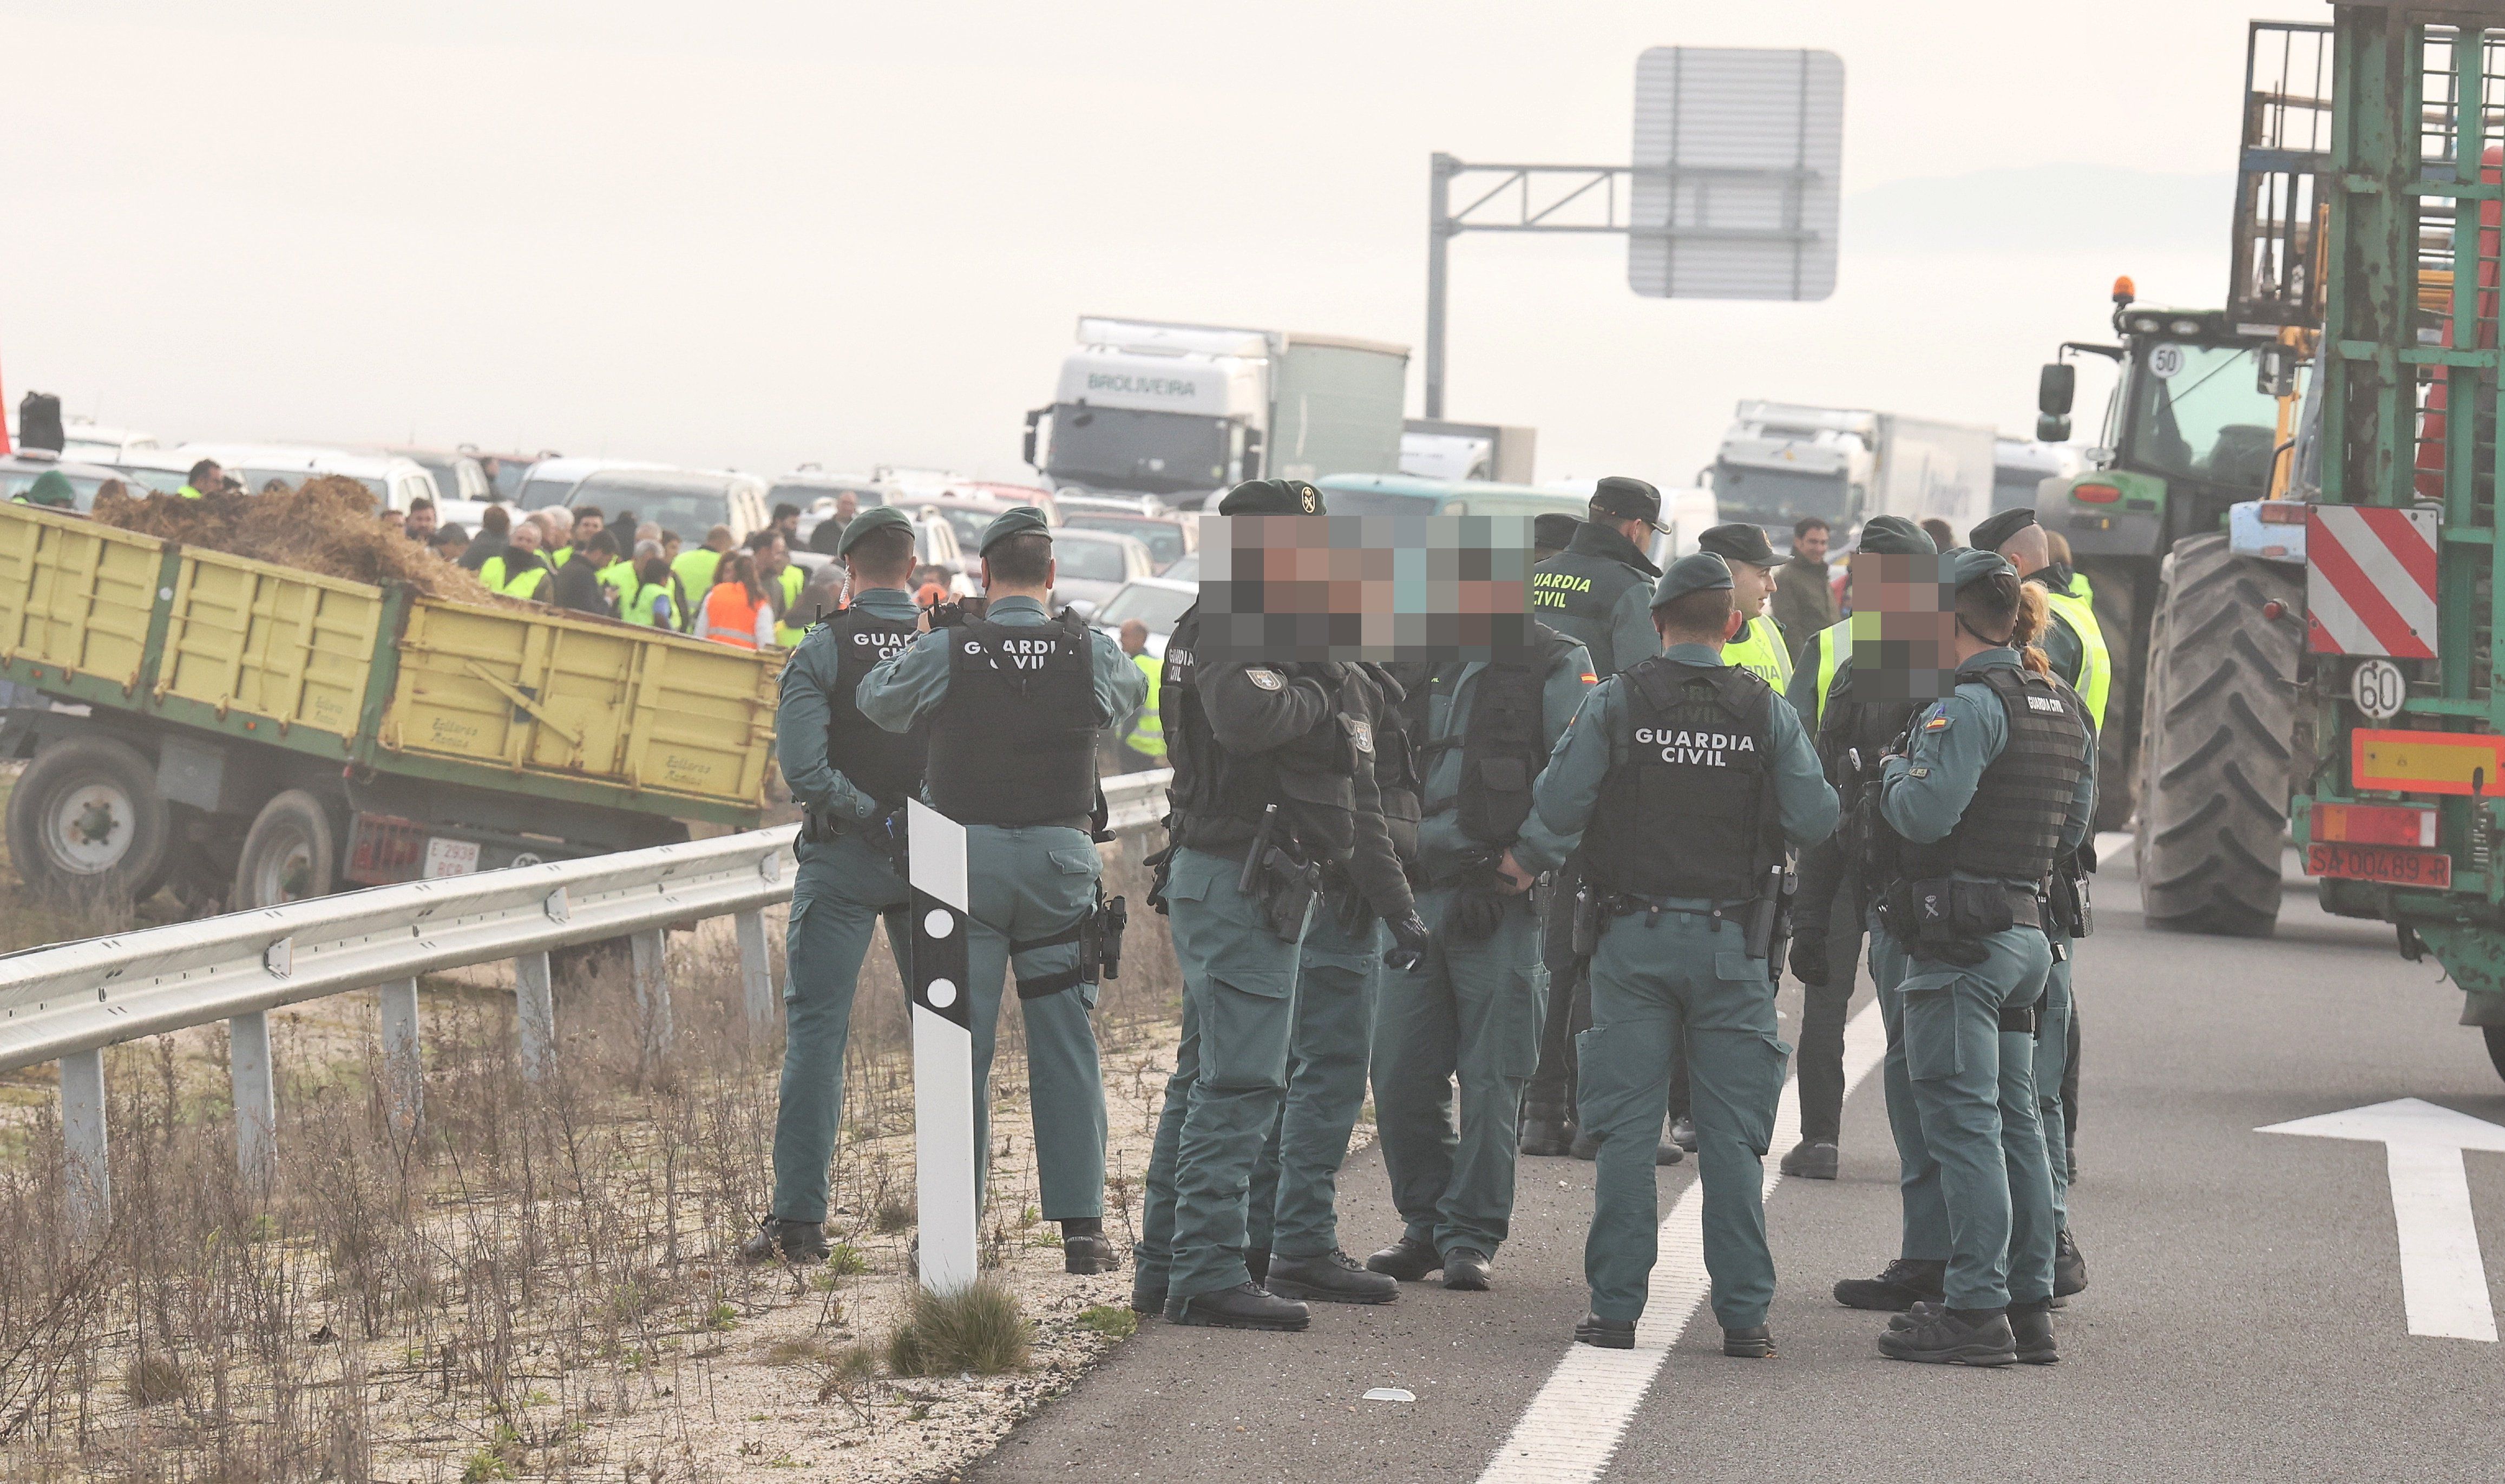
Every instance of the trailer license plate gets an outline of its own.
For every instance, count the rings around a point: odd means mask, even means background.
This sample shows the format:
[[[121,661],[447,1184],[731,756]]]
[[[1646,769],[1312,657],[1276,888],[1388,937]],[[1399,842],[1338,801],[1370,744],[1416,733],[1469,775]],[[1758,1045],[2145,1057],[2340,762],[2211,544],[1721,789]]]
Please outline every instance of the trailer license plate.
[[[2312,843],[2308,846],[2306,874],[2441,889],[2451,887],[2452,857],[2447,853],[2336,843]]]
[[[448,877],[475,873],[478,870],[479,849],[477,842],[432,836],[427,842],[423,874],[427,878]]]

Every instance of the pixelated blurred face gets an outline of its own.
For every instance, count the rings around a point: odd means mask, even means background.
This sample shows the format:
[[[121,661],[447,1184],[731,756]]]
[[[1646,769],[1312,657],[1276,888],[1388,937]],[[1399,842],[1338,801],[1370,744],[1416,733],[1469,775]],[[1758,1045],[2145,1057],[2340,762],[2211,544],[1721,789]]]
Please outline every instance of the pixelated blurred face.
[[[1201,545],[1211,558],[1203,573],[1199,654],[1208,659],[1357,660],[1486,658],[1526,644],[1529,634],[1530,525],[1528,519],[1488,517],[1260,515],[1222,517],[1217,530],[1205,518]]]
[[[1936,699],[1954,691],[1955,653],[1955,587],[1941,582],[1940,561],[1935,555],[1854,553],[1850,568],[1852,699],[1855,703]]]

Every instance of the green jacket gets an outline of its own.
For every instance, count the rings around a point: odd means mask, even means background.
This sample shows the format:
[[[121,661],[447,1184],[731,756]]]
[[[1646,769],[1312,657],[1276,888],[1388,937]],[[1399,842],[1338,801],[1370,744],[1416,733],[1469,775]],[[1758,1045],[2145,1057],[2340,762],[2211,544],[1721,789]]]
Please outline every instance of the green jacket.
[[[1596,521],[1580,525],[1567,549],[1534,569],[1531,597],[1534,617],[1585,647],[1597,675],[1605,678],[1660,652],[1660,641],[1650,617],[1650,598],[1660,571],[1621,533]]]
[[[1420,754],[1434,760],[1426,766],[1421,792],[1420,865],[1429,880],[1442,880],[1458,870],[1464,853],[1485,848],[1462,830],[1457,803],[1463,784],[1463,746],[1477,694],[1476,680],[1490,668],[1486,661],[1437,663],[1427,677],[1427,731]],[[1554,657],[1541,685],[1542,740],[1552,754],[1597,682],[1587,651],[1578,643]],[[1558,868],[1573,842],[1548,827],[1535,809],[1524,824],[1511,850],[1518,866],[1535,876]]]
[[[946,629],[921,635],[914,644],[869,670],[857,690],[856,703],[872,724],[901,733],[935,710],[946,693],[950,671]],[[1147,686],[1142,671],[1111,637],[1090,632],[1093,677],[1100,725],[1108,725],[1141,705]],[[1052,621],[1037,599],[1021,596],[1001,598],[987,607],[987,619],[1007,626],[1042,626]]]

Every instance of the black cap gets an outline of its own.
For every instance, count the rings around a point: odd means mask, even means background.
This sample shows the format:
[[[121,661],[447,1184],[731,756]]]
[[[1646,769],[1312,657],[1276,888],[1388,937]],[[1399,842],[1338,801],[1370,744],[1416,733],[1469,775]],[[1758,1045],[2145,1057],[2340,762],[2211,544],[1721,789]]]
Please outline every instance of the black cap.
[[[1311,483],[1298,479],[1266,478],[1245,481],[1228,490],[1218,503],[1217,512],[1226,515],[1251,514],[1326,514],[1322,491]]]
[[[1997,512],[1975,525],[1969,533],[1969,545],[1976,549],[1995,551],[2017,533],[2037,523],[2035,512],[2029,508],[2021,507]]]
[[[1641,519],[1661,531],[1658,519],[1661,502],[1658,490],[1648,482],[1628,477],[1607,477],[1599,480],[1588,508],[1596,515],[1605,515],[1620,519]]]
[[[1937,554],[1937,548],[1931,538],[1910,519],[1899,515],[1884,514],[1872,518],[1863,525],[1856,549],[1859,553],[1932,556]]]
[[[1535,515],[1534,522],[1534,545],[1537,548],[1562,550],[1570,545],[1581,522],[1571,515],[1556,512]]]
[[[1719,555],[1727,561],[1740,561],[1762,567],[1778,566],[1778,559],[1763,530],[1751,524],[1736,522],[1711,527],[1698,537],[1698,548]]]

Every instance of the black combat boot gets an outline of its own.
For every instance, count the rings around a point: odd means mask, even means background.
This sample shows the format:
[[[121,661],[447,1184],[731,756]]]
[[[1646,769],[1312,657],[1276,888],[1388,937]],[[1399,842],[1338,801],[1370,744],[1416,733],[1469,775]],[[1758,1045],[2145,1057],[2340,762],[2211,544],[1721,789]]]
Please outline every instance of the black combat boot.
[[[1692,1114],[1681,1114],[1672,1122],[1669,1138],[1671,1143],[1683,1151],[1690,1153],[1696,1152],[1698,1148],[1698,1138]]]
[[[1305,1304],[1278,1297],[1257,1284],[1248,1282],[1235,1287],[1186,1297],[1169,1297],[1164,1313],[1168,1322],[1187,1325],[1279,1331],[1302,1331],[1309,1325],[1310,1312]]]
[[[2054,1296],[2065,1297],[2085,1290],[2089,1285],[2088,1269],[2082,1254],[2070,1231],[2064,1228],[2058,1235],[2054,1265]]]
[[[1492,1258],[1472,1249],[1458,1248],[1442,1256],[1443,1286],[1448,1290],[1469,1291],[1487,1291],[1491,1286]]]
[[[1723,1332],[1723,1353],[1726,1357],[1746,1359],[1776,1359],[1777,1351],[1767,1326],[1760,1325],[1739,1328],[1725,1328]]]
[[[1597,1135],[1578,1127],[1574,1131],[1569,1152],[1575,1159],[1587,1162],[1595,1160],[1602,1142]]]
[[[1135,1270],[1134,1285],[1130,1300],[1130,1307],[1134,1313],[1144,1316],[1160,1315],[1165,1311],[1168,1295],[1168,1284],[1161,1278],[1152,1278],[1144,1270]]]
[[[1656,1148],[1655,1166],[1662,1167],[1677,1165],[1683,1161],[1686,1152],[1678,1144],[1665,1138]]]
[[[1265,1285],[1272,1260],[1272,1254],[1268,1248],[1249,1247],[1243,1251],[1244,1260],[1249,1274],[1253,1282]]]
[[[2013,1334],[2016,1359],[2022,1362],[2038,1365],[2057,1363],[2059,1359],[2048,1299],[2025,1304],[2012,1302],[2007,1311],[2007,1318]]]
[[[1571,1124],[1563,1118],[1526,1115],[1521,1126],[1519,1150],[1526,1155],[1548,1157],[1564,1156],[1571,1153],[1576,1134]]]
[[[1940,1308],[1927,1311],[1918,1322],[1904,1328],[1891,1328],[1879,1337],[1879,1349],[1888,1358],[1918,1362],[1981,1366],[2002,1366],[2017,1360],[2015,1337],[2008,1317],[2000,1310],[1964,1311]]]
[[[1575,1325],[1574,1338],[1577,1342],[1602,1348],[1632,1349],[1635,1341],[1636,1321],[1605,1320],[1588,1312]]]
[[[1120,1265],[1120,1252],[1103,1235],[1101,1219],[1074,1219],[1061,1221],[1066,1273],[1083,1275],[1117,1271]]]
[[[1400,1295],[1398,1279],[1369,1269],[1336,1248],[1325,1254],[1304,1256],[1265,1256],[1266,1287],[1279,1297],[1311,1301],[1361,1304],[1393,1303]]]
[[[1785,1176],[1818,1180],[1833,1181],[1838,1177],[1839,1151],[1837,1144],[1831,1141],[1805,1142],[1787,1150],[1781,1162],[1781,1170]]]
[[[1944,1296],[1945,1260],[1894,1259],[1877,1278],[1845,1280],[1834,1285],[1834,1297],[1845,1306],[1873,1311],[1905,1311],[1922,1299],[1939,1302]]]
[[[1442,1266],[1442,1259],[1431,1245],[1403,1235],[1396,1243],[1371,1254],[1364,1264],[1369,1271],[1390,1276],[1401,1282],[1420,1282]]]
[[[809,1263],[823,1261],[829,1256],[829,1247],[823,1233],[823,1223],[814,1221],[802,1222],[769,1217],[760,1220],[759,1230],[744,1242],[737,1254],[742,1262],[756,1264],[779,1258],[793,1262]]]

